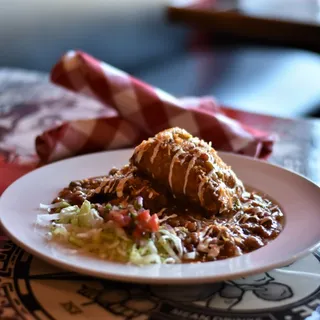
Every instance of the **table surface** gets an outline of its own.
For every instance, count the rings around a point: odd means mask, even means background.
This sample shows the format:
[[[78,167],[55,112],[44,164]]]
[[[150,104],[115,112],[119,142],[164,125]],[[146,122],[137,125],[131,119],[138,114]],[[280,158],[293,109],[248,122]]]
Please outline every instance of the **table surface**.
[[[314,119],[290,119],[278,118],[256,114],[243,113],[242,121],[254,127],[271,132],[275,132],[278,136],[278,141],[275,145],[273,153],[269,160],[274,163],[296,171],[304,175],[315,182],[320,184],[320,161],[318,160],[320,156],[320,120]],[[57,105],[82,103],[89,107],[93,105],[96,108],[100,106],[94,101],[80,97],[54,86],[47,81],[47,76],[43,74],[34,72],[27,72],[22,70],[0,69],[0,119],[6,116],[14,109],[28,109],[36,108],[41,105],[45,108],[53,110]],[[0,131],[0,142],[5,138],[6,132],[3,127]],[[43,128],[39,127],[37,132],[42,132]]]
[[[212,32],[216,40],[221,37],[224,42],[227,38],[231,43],[241,39],[246,41],[249,40],[260,43],[273,44],[280,46],[286,46],[299,48],[319,52],[319,46],[318,42],[320,29],[319,16],[320,2],[317,0],[307,0],[303,1],[299,0],[204,0],[178,1],[172,0],[169,6],[169,18],[174,21],[198,27],[204,28]]]
[[[280,19],[295,22],[299,22],[319,25],[320,19],[320,1],[316,0],[307,0],[303,1],[299,0],[219,0],[211,2],[211,8],[218,11],[237,11],[243,14],[259,17],[274,19]],[[184,5],[187,6],[188,2]]]
[[[30,319],[36,318],[36,313],[44,319],[65,319],[67,313],[77,319],[84,319],[93,312],[97,320],[104,317],[112,319],[147,319],[148,314],[152,313],[152,319],[179,319],[168,315],[173,312],[197,312],[215,319],[223,319],[228,314],[236,315],[241,319],[248,319],[259,308],[266,308],[268,312],[262,312],[256,319],[305,319],[320,303],[320,295],[319,258],[312,255],[297,263],[292,270],[274,270],[268,273],[233,282],[214,285],[203,285],[200,289],[194,286],[189,291],[189,296],[175,288],[167,289],[127,285],[92,279],[59,270],[37,260],[4,238],[1,241],[0,264],[0,319],[6,319],[20,319],[22,314],[28,314]],[[19,144],[19,142],[10,140],[10,127],[24,113],[27,119],[27,114],[16,110],[31,110],[40,107],[52,110],[66,104],[71,105],[81,103],[87,106],[101,107],[96,102],[80,97],[51,85],[47,80],[47,75],[19,70],[0,69],[0,155],[5,143]],[[241,120],[248,124],[264,130],[277,133],[279,139],[275,146],[270,162],[286,167],[302,174],[319,184],[320,180],[320,120],[302,119],[284,119],[252,114],[243,113]],[[31,141],[19,146],[24,151],[33,147]],[[303,278],[297,272],[302,270],[308,275]],[[44,128],[33,128],[33,134]],[[296,278],[287,279],[292,272]],[[23,129],[30,129],[25,121]],[[199,301],[191,308],[190,302]],[[52,296],[59,292],[59,298]],[[179,303],[188,302],[188,306]],[[151,313],[159,307],[157,312]],[[306,288],[305,293],[301,288]],[[299,284],[300,289],[296,289]]]

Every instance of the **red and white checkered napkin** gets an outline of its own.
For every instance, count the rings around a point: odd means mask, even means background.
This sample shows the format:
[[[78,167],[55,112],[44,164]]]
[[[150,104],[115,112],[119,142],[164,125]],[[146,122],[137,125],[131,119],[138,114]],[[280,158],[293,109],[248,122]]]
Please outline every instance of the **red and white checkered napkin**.
[[[272,136],[244,125],[234,119],[227,117],[212,98],[192,98],[178,99],[131,76],[124,72],[119,70],[84,53],[71,51],[64,56],[52,70],[51,78],[54,83],[71,90],[98,99],[108,108],[114,108],[117,113],[109,117],[70,121],[47,131],[36,138],[36,151],[44,163],[79,154],[102,150],[129,147],[134,145],[164,129],[175,126],[182,127],[192,134],[212,143],[217,150],[229,151],[262,158],[268,156],[271,152],[274,141]]]

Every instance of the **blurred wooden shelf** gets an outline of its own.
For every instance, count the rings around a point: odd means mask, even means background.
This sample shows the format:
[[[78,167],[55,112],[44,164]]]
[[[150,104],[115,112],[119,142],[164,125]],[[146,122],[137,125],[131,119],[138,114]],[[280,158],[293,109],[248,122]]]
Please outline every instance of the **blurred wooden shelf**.
[[[316,4],[316,0],[306,0],[297,2],[297,0],[280,0],[274,1],[268,0],[269,8],[266,4],[266,0],[248,0],[243,1],[227,0],[217,0],[214,6],[208,1],[195,0],[184,4],[181,0],[180,3],[172,2],[168,9],[168,17],[172,22],[181,23],[206,30],[221,38],[241,39],[250,40],[279,45],[290,46],[320,52],[320,6]],[[284,6],[285,1],[288,5],[289,1],[292,6]],[[273,3],[274,7],[269,5]]]

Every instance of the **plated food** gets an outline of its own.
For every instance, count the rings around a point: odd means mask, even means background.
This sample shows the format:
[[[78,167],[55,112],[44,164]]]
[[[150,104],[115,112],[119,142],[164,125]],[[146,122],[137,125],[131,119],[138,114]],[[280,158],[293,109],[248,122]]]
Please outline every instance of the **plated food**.
[[[250,207],[254,206],[261,207],[259,197],[266,193],[268,199],[275,199],[285,214],[285,225],[274,241],[256,236],[266,240],[266,245],[247,254],[240,246],[243,254],[234,258],[224,258],[222,254],[223,246],[218,257],[202,264],[201,259],[187,260],[174,249],[175,254],[183,263],[173,262],[175,258],[164,261],[170,256],[155,244],[161,263],[153,263],[157,258],[149,253],[153,246],[143,247],[143,242],[138,249],[139,242],[134,241],[130,230],[126,227],[110,229],[114,223],[103,219],[97,208],[91,212],[91,206],[104,203],[87,195],[98,188],[104,178],[112,176],[107,173],[114,167],[127,167],[134,152],[133,148],[88,154],[55,162],[37,169],[23,176],[7,188],[0,198],[0,224],[12,241],[32,255],[58,267],[83,274],[107,279],[150,284],[196,284],[230,280],[267,271],[290,264],[315,250],[320,244],[319,186],[298,174],[267,162],[231,153],[218,152],[223,162],[231,166],[240,181],[244,181],[245,197],[252,194],[251,190],[260,190]],[[72,197],[71,193],[79,197],[78,207],[85,203],[81,215],[76,220],[74,212],[79,215],[81,210],[75,208],[68,209],[75,219],[60,224],[67,229],[57,237],[52,234],[50,242],[46,235],[53,225],[59,227],[58,218],[63,206],[74,207],[55,199],[55,208],[48,209],[45,205],[43,213],[39,212],[39,203],[50,203],[56,198],[63,186],[66,186],[64,198]],[[171,201],[179,201],[182,208],[188,204],[190,212],[198,213],[202,222],[201,227],[217,218],[216,226],[222,220],[227,221],[227,211],[214,214],[180,195],[175,199],[172,194]],[[127,252],[132,252],[133,245],[140,255],[132,255],[119,259],[117,248],[124,239],[128,240]],[[240,220],[240,226],[247,238],[257,232],[259,224]],[[68,237],[81,232],[86,234],[80,236],[78,246],[69,242]],[[139,180],[140,174],[156,191],[156,185],[153,180],[139,172]],[[159,220],[170,215],[169,211],[162,214],[149,209],[151,215],[157,213]],[[158,184],[165,193],[159,192],[159,207],[161,195],[171,194],[167,187]],[[143,200],[143,207],[147,208],[149,197],[141,193]],[[159,230],[170,222],[174,218],[159,222]],[[151,240],[160,233],[150,232],[144,235],[149,235]],[[39,213],[45,215],[38,219],[41,225],[34,225]],[[130,262],[130,257],[138,257],[137,263]],[[248,212],[242,216],[244,220],[253,214]],[[84,199],[90,201],[90,207],[86,206]],[[129,185],[124,183],[124,195]],[[106,197],[101,192],[94,197]],[[113,194],[108,202],[118,198]],[[89,227],[77,225],[89,222]],[[184,247],[187,241],[179,238]],[[244,231],[249,226],[257,229]],[[172,228],[176,230],[178,225],[173,224]],[[163,238],[167,242],[172,243],[168,238]],[[78,181],[70,186],[70,181]],[[114,232],[119,239],[115,241]],[[92,179],[84,179],[87,177],[97,177]],[[270,212],[273,204],[266,211]],[[137,200],[134,194],[131,199]],[[176,219],[177,224],[183,222]],[[78,201],[74,195],[73,201]],[[272,230],[267,226],[266,231]],[[113,251],[115,256],[110,258]],[[113,177],[116,170],[112,170]]]
[[[216,261],[239,256],[261,248],[277,237],[283,229],[284,219],[283,213],[279,206],[267,196],[259,194],[246,188],[242,182],[233,171],[219,156],[210,144],[192,136],[181,128],[171,128],[161,132],[137,146],[127,164],[121,168],[113,168],[107,175],[73,181],[59,193],[50,205],[41,205],[41,208],[50,212],[38,215],[37,222],[50,228],[49,235],[50,241],[58,241],[72,244],[79,251],[87,251],[93,253],[106,260],[140,265],[151,264],[170,264]]]

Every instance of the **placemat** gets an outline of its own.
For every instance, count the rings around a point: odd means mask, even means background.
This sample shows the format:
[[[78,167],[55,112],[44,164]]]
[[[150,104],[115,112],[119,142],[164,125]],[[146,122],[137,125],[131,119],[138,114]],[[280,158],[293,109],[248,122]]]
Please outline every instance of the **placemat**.
[[[313,314],[312,320],[319,319],[320,313],[314,310],[320,305],[320,252],[308,256],[290,265],[261,274],[232,281],[194,286],[154,286],[130,284],[115,282],[84,276],[56,268],[32,256],[2,236],[1,242],[0,257],[0,319],[72,319],[163,320],[177,319],[208,320],[292,320],[308,319]]]

